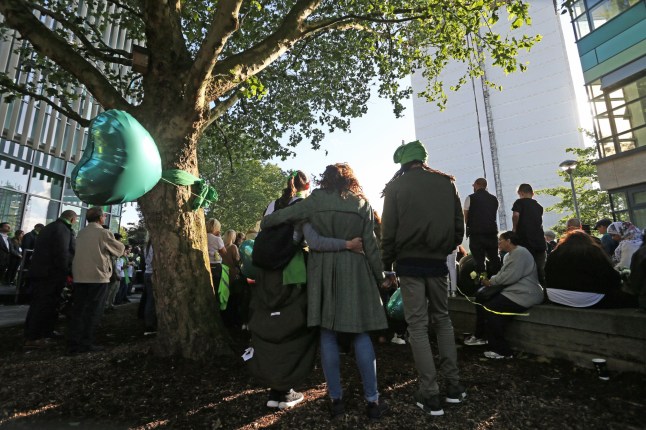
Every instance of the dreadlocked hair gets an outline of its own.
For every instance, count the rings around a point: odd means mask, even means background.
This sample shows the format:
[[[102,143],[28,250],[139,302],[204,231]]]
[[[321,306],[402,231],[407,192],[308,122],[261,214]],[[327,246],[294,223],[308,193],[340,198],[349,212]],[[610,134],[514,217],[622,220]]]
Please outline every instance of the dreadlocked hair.
[[[305,173],[299,170],[291,173],[287,181],[287,186],[283,190],[281,197],[276,201],[275,208],[276,210],[284,208],[288,206],[291,199],[295,196],[297,192],[305,190],[309,180]]]
[[[382,191],[381,196],[384,197],[387,186],[406,173],[414,165],[421,164],[422,169],[429,172],[438,174],[445,177],[451,181],[456,181],[454,176],[432,168],[425,163],[417,160],[414,160],[409,162],[402,165],[401,167],[389,181],[385,186],[385,187]]]
[[[342,198],[346,198],[350,195],[354,195],[359,198],[367,201],[362,188],[359,184],[351,167],[346,163],[335,163],[337,164],[327,166],[319,181],[317,181],[321,189],[328,191],[333,191],[339,194]]]

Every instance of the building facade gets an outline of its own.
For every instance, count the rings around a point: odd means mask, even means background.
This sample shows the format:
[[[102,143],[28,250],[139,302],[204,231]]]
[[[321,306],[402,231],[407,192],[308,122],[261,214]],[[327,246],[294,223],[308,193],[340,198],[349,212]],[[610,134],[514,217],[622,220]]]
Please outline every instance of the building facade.
[[[76,229],[85,225],[85,215],[88,205],[78,199],[72,190],[70,177],[76,161],[80,159],[88,134],[88,130],[56,110],[44,101],[27,96],[20,98],[10,99],[0,98],[0,221],[10,223],[13,228],[29,231],[38,223],[46,224],[56,219],[63,210],[74,209],[80,216]],[[18,54],[17,50],[25,42],[14,32],[4,39],[0,38],[0,73],[17,83],[38,82],[42,77],[39,72],[19,67],[32,59]],[[76,91],[79,96],[71,107],[85,119],[94,118],[102,109],[81,86]],[[104,31],[103,41],[110,46],[130,51],[132,42],[126,38],[126,30],[115,25],[107,24]],[[102,207],[108,215],[107,223],[112,231],[118,231],[120,225],[121,205]],[[42,16],[41,21],[50,28],[55,24],[49,16]],[[89,4],[82,4],[79,8],[79,16],[85,16]],[[48,100],[55,104],[59,103],[56,97],[47,95]]]
[[[594,130],[598,144],[599,160],[597,164],[600,187],[609,192],[615,220],[628,220],[642,228],[646,227],[646,147],[646,0],[580,0],[575,2],[570,11],[586,88],[594,120]]]
[[[483,79],[473,79],[456,92],[450,92],[446,111],[441,111],[433,104],[418,98],[414,99],[414,111],[416,135],[427,147],[431,166],[456,175],[456,184],[462,199],[473,192],[472,184],[477,177],[487,178],[489,191],[497,196],[500,202],[498,221],[501,230],[512,229],[512,206],[517,197],[517,186],[528,182],[535,190],[566,185],[558,174],[560,162],[572,157],[565,149],[583,147],[575,95],[560,20],[560,13],[551,1],[530,2],[531,27],[521,28],[524,34],[541,34],[544,38],[528,53],[522,53],[518,58],[529,65],[527,71],[505,75],[503,71],[488,64],[484,66],[487,79],[503,87],[502,92],[484,86]],[[452,82],[466,70],[462,64],[453,62],[440,78],[446,83]],[[552,228],[564,214],[546,212],[543,219],[545,229]],[[546,208],[557,202],[553,196],[537,194],[536,199]],[[427,84],[420,75],[414,75],[412,82],[416,93]],[[582,220],[593,224],[597,220]]]

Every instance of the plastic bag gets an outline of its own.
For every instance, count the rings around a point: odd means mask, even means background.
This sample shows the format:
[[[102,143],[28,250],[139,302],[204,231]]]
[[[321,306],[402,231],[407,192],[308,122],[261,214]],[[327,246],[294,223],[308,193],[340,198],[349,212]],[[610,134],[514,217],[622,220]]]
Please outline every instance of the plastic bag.
[[[391,296],[388,303],[386,307],[387,313],[390,318],[394,320],[405,321],[403,300],[401,294],[401,288],[398,288]]]

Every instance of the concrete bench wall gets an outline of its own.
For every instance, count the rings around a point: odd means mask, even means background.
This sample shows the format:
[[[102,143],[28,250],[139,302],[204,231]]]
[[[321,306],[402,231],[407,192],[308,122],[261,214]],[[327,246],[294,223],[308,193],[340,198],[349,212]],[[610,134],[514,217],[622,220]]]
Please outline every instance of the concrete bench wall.
[[[609,310],[587,309],[578,309],[548,304],[535,306],[529,310],[530,315],[526,317],[517,316],[507,329],[506,337],[513,349],[551,358],[565,359],[581,367],[592,368],[591,358],[606,358],[609,367],[612,371],[633,371],[646,374],[646,313],[638,312],[634,309],[615,309]],[[456,334],[460,337],[460,333],[473,333],[475,325],[475,307],[463,297],[449,298],[450,312]]]

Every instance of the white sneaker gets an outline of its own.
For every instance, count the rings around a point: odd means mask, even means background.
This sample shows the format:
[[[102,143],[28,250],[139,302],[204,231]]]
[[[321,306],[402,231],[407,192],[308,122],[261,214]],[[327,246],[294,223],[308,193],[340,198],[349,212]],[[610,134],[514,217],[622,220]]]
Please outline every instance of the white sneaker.
[[[395,333],[392,339],[391,338],[391,343],[393,343],[399,345],[405,345],[406,343],[406,341]]]
[[[493,351],[486,351],[484,354],[485,357],[491,359],[509,359],[513,358],[513,355],[506,356],[502,355],[499,354]]]
[[[468,346],[476,346],[485,345],[489,342],[487,340],[483,339],[476,338],[474,335],[472,335],[465,339],[464,340],[464,344]]]
[[[278,406],[279,409],[284,409],[292,407],[304,400],[304,397],[302,393],[294,391],[295,390],[291,389],[290,390],[279,403]]]

